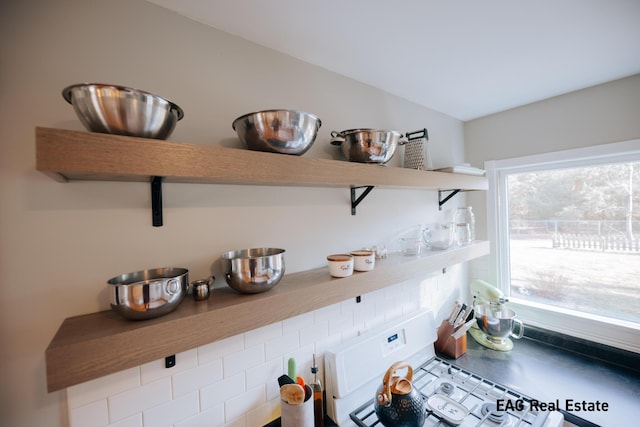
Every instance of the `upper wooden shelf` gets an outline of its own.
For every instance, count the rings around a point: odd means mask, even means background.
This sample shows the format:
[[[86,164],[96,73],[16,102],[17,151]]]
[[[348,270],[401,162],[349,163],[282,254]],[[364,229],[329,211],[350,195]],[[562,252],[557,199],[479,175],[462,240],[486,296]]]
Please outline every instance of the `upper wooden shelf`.
[[[352,186],[372,186],[437,190],[488,190],[488,182],[484,177],[363,164],[344,161],[258,152],[244,149],[228,148],[105,134],[36,127],[36,168],[60,181],[75,180],[132,181],[150,182],[153,177],[163,177],[165,182],[331,187]]]
[[[214,289],[208,300],[195,302],[188,296],[175,311],[159,318],[139,321],[129,321],[110,310],[65,319],[46,350],[46,368],[48,392],[55,391],[184,351],[355,297],[413,278],[425,277],[427,273],[489,254],[489,242],[477,241],[470,245],[442,251],[429,251],[419,256],[390,255],[387,259],[377,260],[374,270],[338,279],[330,277],[327,267],[285,275],[277,286],[264,293],[251,295],[239,294],[227,287]]]

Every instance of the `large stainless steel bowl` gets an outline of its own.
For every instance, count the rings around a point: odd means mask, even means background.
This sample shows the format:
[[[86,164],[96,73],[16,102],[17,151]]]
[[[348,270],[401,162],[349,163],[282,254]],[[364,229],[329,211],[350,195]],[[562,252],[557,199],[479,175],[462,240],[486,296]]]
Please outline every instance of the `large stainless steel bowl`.
[[[165,98],[146,92],[137,89],[114,85],[89,83],[68,86],[62,92],[64,99],[72,105],[78,117],[88,131],[158,139],[166,139],[173,131],[178,121],[183,118],[184,114],[181,108]]]
[[[240,140],[251,150],[296,155],[302,155],[311,147],[315,140],[322,121],[315,115],[301,111],[293,110],[265,110],[244,115],[235,119],[232,125]]]
[[[127,319],[136,320],[155,318],[175,310],[187,294],[189,285],[187,269],[169,267],[144,270],[132,273],[126,273],[108,280],[111,291],[111,308]]]
[[[276,248],[253,248],[251,249],[243,249],[232,251],[222,254],[223,270],[228,285],[233,289],[239,292],[250,294],[263,292],[267,291],[276,285],[281,279],[285,272],[284,255],[285,250]]]
[[[350,129],[338,132],[333,130],[331,133],[332,139],[330,144],[340,146],[342,153],[349,161],[363,163],[372,163],[383,164],[389,161],[395,153],[398,145],[402,145],[406,142],[400,139],[403,135],[399,132],[391,130],[363,129]]]
[[[480,304],[474,308],[476,322],[478,326],[490,339],[501,340],[508,337],[519,339],[523,336],[524,330],[522,322],[516,318],[516,314],[513,310],[505,308],[496,310],[492,310],[489,306]],[[514,323],[520,327],[518,335],[513,332],[513,327]]]

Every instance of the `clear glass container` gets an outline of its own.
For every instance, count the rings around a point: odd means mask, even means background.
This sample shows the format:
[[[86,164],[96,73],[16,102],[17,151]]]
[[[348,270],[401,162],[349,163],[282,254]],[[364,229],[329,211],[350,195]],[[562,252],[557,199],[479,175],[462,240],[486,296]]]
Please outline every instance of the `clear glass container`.
[[[455,226],[455,243],[461,246],[469,244],[475,240],[475,217],[471,206],[463,207],[457,209],[454,220]]]
[[[315,360],[315,353],[313,356],[313,365],[311,369],[311,372],[313,376],[311,386],[313,392],[314,408],[314,427],[324,427],[324,402],[323,389],[320,378],[318,378],[318,367]]]

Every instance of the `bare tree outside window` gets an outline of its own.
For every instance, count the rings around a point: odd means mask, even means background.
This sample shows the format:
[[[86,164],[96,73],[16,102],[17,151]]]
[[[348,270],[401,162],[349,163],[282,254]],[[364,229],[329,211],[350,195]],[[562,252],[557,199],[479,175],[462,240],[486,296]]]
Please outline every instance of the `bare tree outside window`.
[[[509,175],[507,179],[509,230],[509,252],[511,284],[511,295],[531,301],[632,322],[640,323],[640,161],[602,165],[521,173]]]

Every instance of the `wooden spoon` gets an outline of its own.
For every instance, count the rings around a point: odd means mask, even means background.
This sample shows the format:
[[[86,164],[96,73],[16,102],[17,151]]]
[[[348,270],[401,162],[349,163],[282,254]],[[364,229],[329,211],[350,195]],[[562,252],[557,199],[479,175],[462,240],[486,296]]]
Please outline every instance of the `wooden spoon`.
[[[284,384],[280,389],[280,395],[282,400],[286,403],[290,405],[299,405],[303,403],[305,398],[305,391],[303,387],[298,384]]]

